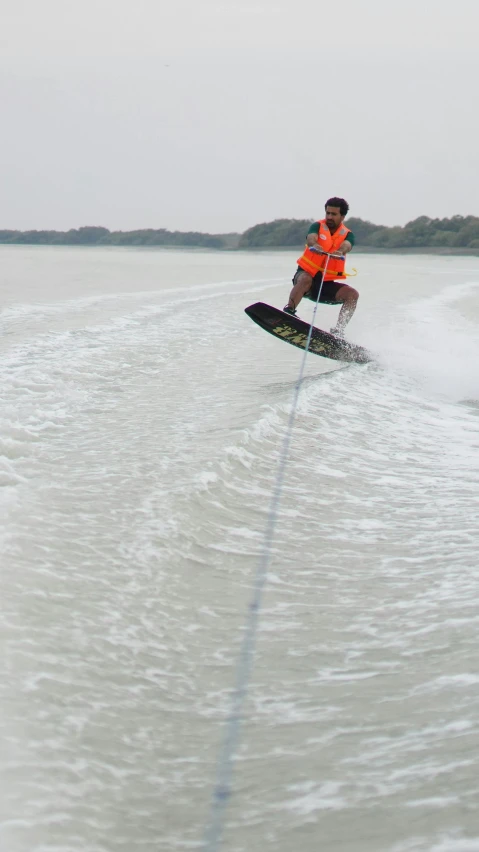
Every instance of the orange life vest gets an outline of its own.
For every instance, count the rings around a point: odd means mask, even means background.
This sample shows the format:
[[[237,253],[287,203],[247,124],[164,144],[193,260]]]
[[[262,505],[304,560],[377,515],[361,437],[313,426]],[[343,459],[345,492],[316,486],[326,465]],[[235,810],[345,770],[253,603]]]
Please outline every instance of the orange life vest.
[[[327,262],[326,272],[323,280],[330,281],[347,277],[345,273],[345,259],[327,257],[316,252],[306,246],[304,253],[297,261],[299,266],[313,277],[324,270]],[[319,230],[317,246],[327,252],[337,252],[351,230],[343,224],[340,225],[333,235],[326,224],[326,220],[324,219],[319,221]]]

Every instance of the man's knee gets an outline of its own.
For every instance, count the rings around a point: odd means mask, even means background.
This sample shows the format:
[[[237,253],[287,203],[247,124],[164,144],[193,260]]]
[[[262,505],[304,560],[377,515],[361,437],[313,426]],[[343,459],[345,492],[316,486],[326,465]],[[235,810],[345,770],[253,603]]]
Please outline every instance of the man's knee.
[[[349,286],[348,286],[347,290],[344,295],[344,301],[355,304],[359,298],[359,294],[357,290]]]
[[[312,284],[312,276],[308,273],[304,271],[296,273],[293,281],[294,286],[299,286],[304,294],[311,288]]]

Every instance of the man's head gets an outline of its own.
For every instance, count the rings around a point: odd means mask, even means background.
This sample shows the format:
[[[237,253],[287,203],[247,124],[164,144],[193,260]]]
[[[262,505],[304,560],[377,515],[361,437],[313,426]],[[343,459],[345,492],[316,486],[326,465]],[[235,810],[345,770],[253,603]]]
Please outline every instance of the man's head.
[[[334,232],[343,221],[349,210],[349,206],[345,199],[336,197],[328,199],[325,205],[326,219],[326,223],[330,231]]]

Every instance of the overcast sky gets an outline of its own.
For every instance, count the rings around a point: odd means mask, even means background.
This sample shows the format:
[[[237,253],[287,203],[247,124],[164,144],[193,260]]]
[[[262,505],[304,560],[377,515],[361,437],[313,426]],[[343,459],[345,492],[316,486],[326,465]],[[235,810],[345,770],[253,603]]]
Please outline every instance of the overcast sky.
[[[265,0],[0,0],[0,85],[2,129],[0,136],[0,228],[67,228],[90,224],[125,230],[148,227],[217,232],[241,231],[256,223],[282,217],[318,218],[328,195],[346,196],[353,214],[381,224],[402,224],[418,216],[479,215],[479,117],[478,0],[343,0],[339,3]]]

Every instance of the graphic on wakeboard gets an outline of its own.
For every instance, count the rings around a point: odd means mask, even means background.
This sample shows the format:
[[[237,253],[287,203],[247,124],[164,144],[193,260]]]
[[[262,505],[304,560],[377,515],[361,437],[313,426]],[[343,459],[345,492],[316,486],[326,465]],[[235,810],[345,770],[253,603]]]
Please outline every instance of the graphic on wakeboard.
[[[265,303],[259,302],[245,308],[245,313],[258,325],[273,335],[299,348],[305,349],[307,342],[310,328],[310,324]],[[372,356],[365,348],[348,342],[320,329],[313,327],[311,338],[308,351],[321,356],[335,360],[359,363],[367,363],[372,360]]]

